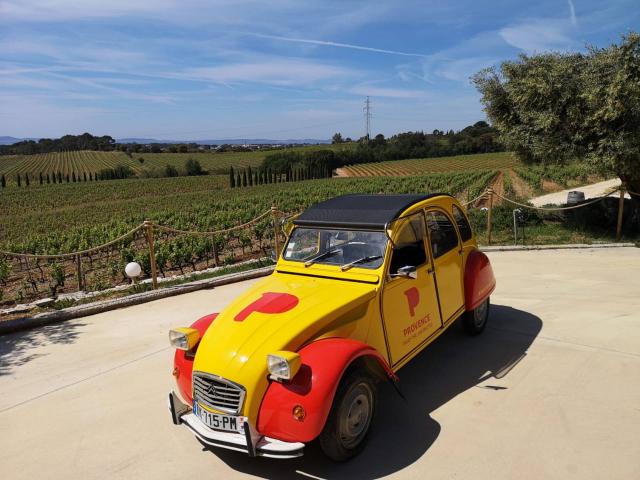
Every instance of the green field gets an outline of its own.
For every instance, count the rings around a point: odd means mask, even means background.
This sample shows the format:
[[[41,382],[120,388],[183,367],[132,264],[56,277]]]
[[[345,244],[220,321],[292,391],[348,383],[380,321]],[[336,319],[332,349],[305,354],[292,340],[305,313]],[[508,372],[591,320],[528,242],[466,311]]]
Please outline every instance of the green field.
[[[517,167],[523,165],[513,153],[505,152],[498,153],[476,154],[444,157],[400,160],[375,163],[357,164],[340,168],[341,176],[354,177],[391,176],[423,175],[431,173],[484,169],[496,170]]]
[[[139,176],[154,169],[162,169],[167,165],[172,165],[179,170],[183,169],[186,161],[190,158],[198,160],[203,168],[211,174],[220,174],[227,173],[230,167],[238,168],[253,167],[259,166],[266,155],[276,150],[266,150],[250,151],[252,152],[209,152],[187,153],[134,153],[130,156],[122,152],[77,151],[28,155],[18,155],[0,156],[0,173],[5,175],[9,184],[15,183],[15,176],[28,174],[32,182],[37,181],[40,173],[44,175],[60,172],[65,176],[74,173],[77,177],[96,173],[103,169],[108,169],[120,166],[128,166]],[[340,145],[314,145],[294,147],[287,150],[302,151],[324,149],[336,150],[353,148],[353,144],[342,144]]]
[[[172,178],[116,180],[94,184],[90,183],[60,184],[55,190],[46,186],[33,185],[28,188],[11,188],[0,192],[3,207],[0,213],[0,248],[20,252],[55,253],[73,251],[101,244],[115,238],[146,219],[179,228],[210,230],[232,226],[250,220],[274,205],[285,212],[296,212],[316,202],[344,193],[409,193],[443,191],[459,194],[464,198],[477,195],[496,173],[491,171],[479,171],[447,173],[416,177],[357,179],[331,179],[263,185],[241,189],[227,189],[225,176],[182,177]]]

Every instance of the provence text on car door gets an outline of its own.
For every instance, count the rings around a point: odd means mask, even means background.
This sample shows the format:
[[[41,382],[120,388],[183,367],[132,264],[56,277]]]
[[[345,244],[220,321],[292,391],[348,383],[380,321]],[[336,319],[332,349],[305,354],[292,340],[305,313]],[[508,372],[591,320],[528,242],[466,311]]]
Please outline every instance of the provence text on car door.
[[[424,214],[422,212],[397,220],[394,229],[396,233],[393,239],[392,251],[382,295],[382,304],[383,322],[391,364],[396,365],[417,349],[434,333],[442,326],[437,299],[436,288],[432,273],[433,269],[426,249],[427,241]]]

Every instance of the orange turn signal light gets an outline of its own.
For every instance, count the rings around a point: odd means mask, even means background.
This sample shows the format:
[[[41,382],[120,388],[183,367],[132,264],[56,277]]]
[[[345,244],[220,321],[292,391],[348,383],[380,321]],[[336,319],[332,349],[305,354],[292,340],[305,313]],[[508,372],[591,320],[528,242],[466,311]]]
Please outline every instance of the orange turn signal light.
[[[301,405],[297,405],[293,407],[292,413],[294,418],[298,421],[302,421],[304,420],[306,416],[306,412],[303,406]]]

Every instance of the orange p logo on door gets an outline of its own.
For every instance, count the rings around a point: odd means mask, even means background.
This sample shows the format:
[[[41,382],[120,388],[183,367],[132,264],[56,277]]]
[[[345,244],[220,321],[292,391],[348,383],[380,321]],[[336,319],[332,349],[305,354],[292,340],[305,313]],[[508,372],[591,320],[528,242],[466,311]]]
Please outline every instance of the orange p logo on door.
[[[244,321],[250,314],[254,312],[270,314],[283,313],[292,309],[298,304],[298,297],[290,294],[284,293],[266,292],[261,295],[261,297],[250,304],[237,314],[234,319],[236,321]]]
[[[416,287],[412,287],[404,292],[404,293],[407,298],[408,306],[410,314],[413,317],[415,314],[415,309],[419,304],[420,298],[419,291]]]

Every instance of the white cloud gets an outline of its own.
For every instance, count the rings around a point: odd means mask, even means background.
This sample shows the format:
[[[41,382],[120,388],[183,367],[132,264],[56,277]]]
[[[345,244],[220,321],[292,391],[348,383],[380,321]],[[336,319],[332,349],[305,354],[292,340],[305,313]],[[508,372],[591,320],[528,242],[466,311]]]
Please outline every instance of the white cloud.
[[[552,50],[566,50],[575,46],[575,41],[568,36],[567,28],[568,24],[565,20],[542,19],[534,19],[530,21],[503,28],[499,32],[500,36],[510,45],[531,54]]]
[[[572,0],[567,0],[570,12],[570,21],[573,26],[577,26],[577,18],[576,16],[574,4]]]
[[[358,85],[349,89],[349,92],[356,95],[378,97],[401,98],[419,98],[425,96],[425,92],[421,90],[414,90],[394,88],[389,88],[364,85]]]
[[[370,52],[403,56],[420,57],[424,57],[424,54],[377,48],[345,43],[329,41],[309,39],[278,36],[253,33],[246,33],[245,35],[268,39],[277,40],[288,42],[298,43],[349,49]]]
[[[211,81],[215,83],[226,84],[232,84],[238,82],[246,82],[268,84],[282,86],[301,86],[313,84],[319,81],[353,76],[355,72],[349,69],[327,64],[304,60],[298,60],[275,58],[276,59],[242,63],[228,64],[212,67],[189,68],[184,71],[185,75],[198,79]]]

